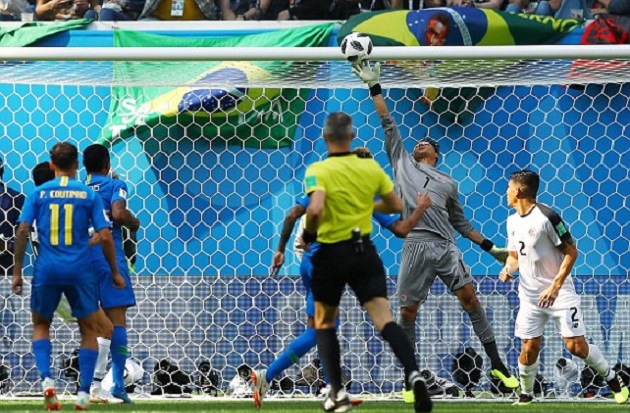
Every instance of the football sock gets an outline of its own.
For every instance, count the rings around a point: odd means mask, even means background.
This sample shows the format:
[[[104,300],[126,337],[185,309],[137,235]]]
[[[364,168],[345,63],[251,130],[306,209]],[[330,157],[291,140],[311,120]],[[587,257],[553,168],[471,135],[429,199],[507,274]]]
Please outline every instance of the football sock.
[[[506,369],[499,355],[493,330],[487,318],[485,310],[481,305],[476,308],[467,312],[471,321],[475,334],[483,345],[486,353],[490,359],[492,368],[499,369],[503,374],[510,375],[508,371],[502,371]]]
[[[341,377],[340,354],[340,347],[335,328],[331,328],[327,329],[316,329],[317,344],[322,358],[322,363],[328,374],[333,394],[331,395],[336,395],[342,388]]]
[[[298,362],[301,357],[302,357],[317,344],[316,332],[314,328],[307,328],[304,332],[294,340],[291,343],[285,351],[268,367],[266,375],[267,382],[269,382],[280,375],[285,369]]]
[[[96,363],[98,356],[98,351],[92,349],[82,348],[79,351],[80,381],[79,390],[88,393],[90,392],[90,388],[93,380]]]
[[[478,307],[472,310],[467,312],[471,321],[475,334],[479,339],[482,344],[483,344],[495,341],[495,337],[491,326],[487,318],[485,310],[482,306],[478,306]]]
[[[539,360],[536,360],[536,362],[529,366],[524,365],[519,362],[518,365],[522,393],[533,396],[534,390],[535,379],[538,371],[539,364]]]
[[[615,373],[613,369],[611,369],[609,364],[597,346],[589,343],[589,351],[588,356],[584,360],[585,364],[591,367],[602,377],[607,381],[611,380],[615,377]]]
[[[393,321],[386,324],[381,332],[383,339],[389,343],[395,355],[403,365],[405,373],[405,377],[408,379],[412,372],[418,371],[418,368],[414,353],[401,327]]]
[[[34,355],[37,368],[39,373],[42,380],[50,376],[50,369],[51,347],[51,343],[49,339],[41,339],[33,342],[32,347]]]
[[[125,388],[124,383],[124,377],[125,365],[128,353],[127,343],[128,345],[127,336],[127,331],[125,327],[115,325],[111,341],[112,367],[112,372],[114,387],[121,391]]]
[[[99,382],[103,379],[107,372],[107,366],[108,358],[110,351],[111,340],[106,338],[98,337],[97,340],[99,348],[98,355],[94,377],[95,382]]]
[[[507,368],[501,359],[498,352],[496,341],[493,341],[483,344],[486,353],[491,361],[491,365],[493,369],[497,369],[507,377],[511,376],[511,373],[507,369]]]
[[[400,325],[406,337],[413,349],[415,349],[416,345],[416,320],[409,320],[401,317],[400,321]]]

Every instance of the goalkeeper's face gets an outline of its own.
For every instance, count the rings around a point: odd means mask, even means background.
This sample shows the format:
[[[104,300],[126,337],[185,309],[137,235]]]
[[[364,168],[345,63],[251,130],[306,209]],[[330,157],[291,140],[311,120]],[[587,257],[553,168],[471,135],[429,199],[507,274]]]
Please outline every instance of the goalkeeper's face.
[[[414,159],[418,162],[427,162],[432,165],[436,165],[438,158],[438,153],[435,148],[436,147],[426,140],[420,140],[416,145],[413,150],[413,155]]]

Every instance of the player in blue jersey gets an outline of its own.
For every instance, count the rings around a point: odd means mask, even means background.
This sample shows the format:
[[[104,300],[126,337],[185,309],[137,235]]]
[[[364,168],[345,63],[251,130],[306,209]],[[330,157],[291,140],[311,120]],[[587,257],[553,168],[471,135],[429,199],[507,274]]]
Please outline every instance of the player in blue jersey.
[[[104,207],[112,222],[112,234],[114,242],[116,258],[119,269],[126,282],[126,287],[122,290],[114,290],[111,285],[111,273],[102,252],[99,248],[89,249],[93,268],[97,274],[99,283],[99,297],[101,306],[115,327],[111,339],[99,337],[99,353],[94,382],[91,393],[93,401],[101,401],[108,402],[110,398],[108,392],[115,398],[122,400],[126,403],[131,403],[124,386],[124,373],[125,365],[128,354],[126,320],[126,313],[128,308],[136,304],[123,245],[122,226],[126,227],[133,231],[137,231],[139,227],[139,221],[127,208],[127,185],[121,180],[112,178],[108,176],[110,169],[110,157],[108,149],[104,146],[99,144],[94,144],[87,147],[83,153],[83,162],[88,174],[86,184],[99,194],[103,201]],[[107,355],[111,350],[113,386],[110,390],[100,388],[100,384],[106,373]]]
[[[51,152],[51,159],[56,178],[40,186],[27,198],[20,217],[15,246],[15,265],[13,274],[12,291],[16,294],[22,294],[23,288],[22,266],[28,238],[35,222],[39,232],[39,254],[35,260],[31,294],[31,304],[33,327],[33,352],[44,390],[46,410],[59,410],[61,406],[56,396],[55,385],[50,372],[51,345],[50,340],[50,326],[54,312],[63,294],[69,301],[73,315],[78,321],[82,337],[79,361],[81,368],[80,384],[75,409],[84,410],[89,407],[89,391],[93,376],[97,355],[98,291],[96,275],[91,269],[88,247],[89,227],[93,227],[101,239],[102,249],[111,273],[112,287],[125,288],[125,282],[117,267],[109,220],[104,211],[102,200],[87,186],[75,180],[78,164],[78,151],[74,145],[63,142],[55,145]]]
[[[270,382],[286,369],[296,362],[316,345],[316,337],[314,325],[315,307],[311,284],[313,265],[311,260],[316,251],[321,247],[319,243],[311,243],[307,251],[303,250],[300,240],[296,239],[294,246],[296,254],[301,256],[300,274],[306,291],[306,312],[308,319],[306,331],[296,338],[289,346],[267,369],[252,371],[252,381],[254,385],[254,401],[257,407],[260,408]],[[398,237],[403,238],[411,231],[423,214],[432,204],[428,194],[419,194],[417,200],[417,208],[405,219],[400,219],[396,216],[374,212],[373,217],[381,227],[389,230]],[[297,200],[296,204],[285,218],[278,247],[273,259],[271,275],[276,276],[285,261],[285,249],[296,222],[305,215],[309,202],[309,197],[305,196]],[[368,148],[360,147],[352,151],[360,158],[373,158]],[[301,235],[303,224],[303,219],[297,232]]]

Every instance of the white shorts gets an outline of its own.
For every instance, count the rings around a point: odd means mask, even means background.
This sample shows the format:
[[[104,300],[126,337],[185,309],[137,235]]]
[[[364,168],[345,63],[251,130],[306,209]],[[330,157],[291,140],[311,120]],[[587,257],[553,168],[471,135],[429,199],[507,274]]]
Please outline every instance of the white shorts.
[[[582,313],[579,306],[567,308],[542,308],[528,301],[521,300],[520,306],[515,325],[515,336],[524,339],[531,339],[543,336],[545,326],[550,317],[563,338],[568,338],[582,336],[586,335]]]

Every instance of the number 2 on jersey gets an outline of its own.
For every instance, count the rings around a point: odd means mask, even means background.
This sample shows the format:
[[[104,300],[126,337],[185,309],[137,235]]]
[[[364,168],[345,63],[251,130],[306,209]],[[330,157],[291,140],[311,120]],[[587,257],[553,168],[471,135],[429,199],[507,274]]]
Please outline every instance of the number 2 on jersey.
[[[519,241],[519,242],[521,246],[519,252],[522,256],[526,256],[527,255],[525,251],[525,243],[523,241]]]
[[[59,245],[60,219],[60,204],[50,204],[50,244],[53,246]],[[64,204],[64,224],[62,232],[64,233],[64,245],[72,245],[72,228],[73,208],[73,204]]]

